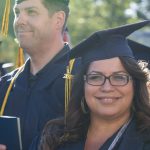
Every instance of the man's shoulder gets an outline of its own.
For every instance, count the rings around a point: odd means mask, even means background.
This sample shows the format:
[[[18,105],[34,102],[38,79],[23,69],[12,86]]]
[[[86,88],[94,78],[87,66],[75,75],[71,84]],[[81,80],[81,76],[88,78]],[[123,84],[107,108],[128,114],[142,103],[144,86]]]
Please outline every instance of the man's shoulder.
[[[8,73],[0,78],[0,84],[6,82],[10,82],[18,70],[18,68]]]
[[[9,73],[8,73],[0,78],[0,94],[1,92],[0,97],[0,105],[1,103],[4,98],[6,92],[13,78],[13,77],[15,74],[17,70],[16,68],[15,70],[14,70]]]

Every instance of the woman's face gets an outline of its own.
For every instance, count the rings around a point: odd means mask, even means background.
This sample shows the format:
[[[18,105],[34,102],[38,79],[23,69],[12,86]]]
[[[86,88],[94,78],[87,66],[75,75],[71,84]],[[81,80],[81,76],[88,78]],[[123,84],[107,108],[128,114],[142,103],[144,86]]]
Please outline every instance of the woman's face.
[[[128,116],[129,116],[131,108],[134,90],[133,87],[133,83],[132,78],[129,78],[129,80],[126,85],[111,85],[108,79],[107,78],[103,85],[95,86],[88,84],[85,80],[85,98],[88,106],[91,111],[91,116],[96,116],[105,119],[112,119],[117,117]],[[111,75],[112,84],[124,84],[122,80],[125,80],[123,76],[127,77],[129,75],[123,66],[119,58],[115,57],[110,59],[102,60],[95,61],[90,64],[87,74],[94,74],[94,77],[90,78],[95,80],[93,84],[98,84],[95,82],[100,82],[103,80],[101,76],[97,78],[97,75],[103,75],[107,77]],[[95,74],[96,74],[96,78],[95,78]]]

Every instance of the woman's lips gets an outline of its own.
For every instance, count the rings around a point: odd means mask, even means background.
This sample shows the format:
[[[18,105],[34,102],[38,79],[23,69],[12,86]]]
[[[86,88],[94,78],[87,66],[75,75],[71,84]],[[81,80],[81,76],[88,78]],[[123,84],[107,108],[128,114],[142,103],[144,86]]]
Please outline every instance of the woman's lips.
[[[112,104],[112,103],[117,101],[120,97],[97,97],[95,98],[101,102],[101,103],[106,104]]]

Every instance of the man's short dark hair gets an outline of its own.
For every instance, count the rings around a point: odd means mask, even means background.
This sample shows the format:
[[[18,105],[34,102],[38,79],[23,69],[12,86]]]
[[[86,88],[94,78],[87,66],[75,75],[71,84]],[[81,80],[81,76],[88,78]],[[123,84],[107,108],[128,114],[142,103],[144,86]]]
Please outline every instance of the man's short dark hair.
[[[50,14],[52,14],[58,11],[64,11],[66,15],[65,20],[63,31],[65,28],[66,24],[69,14],[69,0],[42,0],[42,1],[44,5],[48,10]]]

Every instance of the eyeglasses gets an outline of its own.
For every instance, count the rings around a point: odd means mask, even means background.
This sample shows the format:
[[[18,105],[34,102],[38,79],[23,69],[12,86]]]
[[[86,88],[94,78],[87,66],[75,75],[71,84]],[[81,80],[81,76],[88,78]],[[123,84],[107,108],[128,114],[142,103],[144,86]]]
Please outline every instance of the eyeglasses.
[[[108,79],[110,84],[113,86],[124,86],[133,78],[129,75],[124,73],[121,74],[117,73],[111,75],[107,77],[104,75],[100,73],[90,73],[92,74],[88,74],[84,76],[84,80],[89,84],[95,86],[101,86],[105,84],[106,80],[107,79]]]

